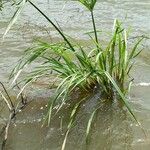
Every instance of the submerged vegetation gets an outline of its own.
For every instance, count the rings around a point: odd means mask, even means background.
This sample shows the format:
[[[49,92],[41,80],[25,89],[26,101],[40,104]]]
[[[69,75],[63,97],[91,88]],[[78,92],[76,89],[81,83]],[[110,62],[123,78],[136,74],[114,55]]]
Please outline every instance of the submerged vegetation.
[[[43,41],[38,40],[35,46],[26,50],[24,56],[20,59],[18,63],[12,72],[11,78],[14,78],[13,82],[15,82],[25,67],[33,62],[37,59],[41,60],[41,64],[34,69],[24,80],[24,85],[20,93],[21,93],[28,84],[42,77],[49,76],[52,74],[61,81],[56,90],[56,96],[50,104],[47,116],[48,124],[50,123],[52,112],[54,107],[56,103],[59,103],[59,107],[56,113],[58,112],[67,101],[72,92],[76,92],[77,89],[80,90],[90,91],[94,89],[104,94],[106,99],[112,101],[117,100],[124,105],[135,120],[140,125],[139,123],[127,102],[127,95],[129,91],[132,80],[129,74],[132,68],[133,64],[133,59],[138,56],[141,51],[137,50],[139,45],[143,39],[142,37],[132,46],[128,46],[128,33],[126,29],[122,27],[122,23],[118,20],[114,21],[113,33],[111,34],[111,38],[107,44],[107,46],[103,46],[99,39],[94,17],[94,7],[96,4],[97,0],[79,0],[89,11],[91,14],[91,18],[93,27],[93,31],[94,37],[90,35],[92,46],[93,48],[89,49],[85,46],[78,44],[67,37],[56,24],[49,19],[35,4],[28,0],[27,0],[42,16],[46,18],[49,23],[57,30],[62,37],[63,41],[54,43],[50,43]],[[72,110],[65,137],[64,142],[62,146],[62,150],[65,148],[66,140],[70,130],[73,124],[79,107],[82,102],[86,100],[86,97],[81,100],[76,102],[76,103]],[[86,135],[88,137],[90,130],[93,118],[95,114],[98,109],[98,106],[92,113],[87,124]],[[13,17],[5,33],[5,35],[13,24],[21,9],[19,8],[16,13]],[[26,1],[22,1],[23,5]]]
[[[0,136],[4,135],[3,136],[2,141],[2,145],[0,146],[2,150],[6,148],[5,147],[8,137],[9,130],[12,120],[15,119],[16,115],[20,112],[21,112],[22,109],[24,109],[27,103],[27,100],[24,94],[22,93],[21,93],[19,98],[15,99],[15,102],[14,102],[5,86],[4,85],[4,84],[0,82],[0,86],[2,89],[2,90],[0,89],[0,95],[2,98],[9,111],[9,115],[7,121],[5,121],[4,126],[2,128],[0,132]],[[20,89],[18,85],[16,83],[17,88]]]

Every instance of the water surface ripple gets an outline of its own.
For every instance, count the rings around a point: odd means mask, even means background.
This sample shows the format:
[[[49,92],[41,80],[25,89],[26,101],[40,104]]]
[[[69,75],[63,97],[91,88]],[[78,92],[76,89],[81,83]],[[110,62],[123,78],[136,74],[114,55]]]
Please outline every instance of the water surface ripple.
[[[147,39],[143,44],[144,49],[139,58],[137,58],[132,75],[135,79],[132,88],[129,101],[136,115],[145,129],[148,137],[145,139],[142,132],[135,122],[130,119],[126,113],[120,109],[114,104],[102,104],[101,108],[92,130],[91,141],[88,149],[93,150],[150,150],[150,78],[150,43]],[[11,126],[9,134],[9,139],[5,150],[55,150],[60,149],[64,135],[67,120],[64,119],[63,130],[60,129],[61,118],[58,116],[53,122],[52,127],[41,128],[42,117],[47,107],[46,99],[52,94],[48,91],[44,92],[44,88],[41,86],[37,85],[37,88],[32,87],[30,93],[35,100],[22,112],[18,115],[15,123]],[[0,43],[0,81],[7,83],[10,72],[22,54],[24,49],[31,46],[33,39],[41,38],[50,41],[53,39],[57,40],[60,38],[58,34],[50,24],[34,9],[28,4],[24,9],[16,24],[13,27],[7,35],[3,43]],[[98,0],[98,4],[95,8],[96,23],[100,31],[109,32],[112,30],[113,21],[117,18],[123,21],[125,26],[130,26],[132,30],[132,37],[144,35],[150,38],[150,0]],[[92,26],[89,12],[76,1],[72,0],[67,1],[65,0],[36,0],[35,3],[54,21],[56,20],[65,33],[77,39],[88,43],[89,37],[85,33],[91,30]],[[78,123],[72,131],[68,140],[66,149],[69,150],[85,150],[84,136],[87,117],[92,106],[94,106],[96,101],[99,97],[95,95],[83,108],[83,112],[80,111]],[[5,30],[9,20],[15,10],[14,10],[8,3],[0,14],[0,38],[1,38]],[[4,108],[0,113],[1,117],[5,117],[0,119],[0,128],[8,114]],[[106,40],[104,34],[100,34],[100,38],[103,42]],[[67,116],[66,110],[64,108],[63,113]]]

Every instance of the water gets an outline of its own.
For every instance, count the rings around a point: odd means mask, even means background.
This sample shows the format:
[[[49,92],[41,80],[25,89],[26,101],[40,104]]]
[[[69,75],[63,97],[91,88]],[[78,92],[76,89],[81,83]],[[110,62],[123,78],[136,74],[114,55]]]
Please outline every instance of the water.
[[[150,94],[149,95],[150,87],[150,53],[149,42],[148,40],[143,43],[144,50],[136,60],[136,64],[132,74],[135,80],[135,82],[132,88],[130,96],[130,103],[137,117],[142,124],[147,134],[147,139],[145,139],[142,132],[135,122],[131,120],[129,116],[115,104],[102,103],[96,119],[92,129],[91,142],[88,146],[88,149],[93,150],[149,150],[150,144]],[[6,150],[55,150],[60,149],[64,136],[68,116],[67,111],[70,108],[66,105],[62,111],[64,115],[63,118],[63,124],[61,128],[61,115],[56,116],[52,123],[51,127],[41,128],[42,121],[41,120],[46,111],[48,97],[52,95],[53,90],[46,89],[47,85],[39,82],[34,84],[27,92],[29,99],[33,100],[21,113],[17,115],[15,122],[11,126],[9,132],[9,137],[6,146]],[[48,41],[60,39],[59,35],[47,21],[36,12],[31,6],[27,5],[15,26],[11,30],[7,35],[5,41],[0,46],[0,81],[1,81],[8,85],[8,77],[12,68],[23,53],[23,50],[30,46],[33,40],[38,38],[47,40]],[[102,1],[98,1],[95,11],[97,25],[99,29],[107,32],[112,30],[113,20],[116,18],[122,19],[125,25],[130,25],[132,29],[132,36],[145,35],[150,37],[150,4],[149,0],[118,0],[110,1],[112,0]],[[59,23],[64,32],[79,40],[81,40],[85,43],[88,43],[89,37],[85,33],[91,30],[90,13],[76,1],[68,1],[67,4],[65,0],[52,0],[46,1],[38,0],[37,3],[40,8],[51,18]],[[66,149],[70,150],[75,149],[75,150],[86,149],[85,144],[85,128],[89,114],[99,97],[98,95],[93,96],[89,102],[82,106],[82,110],[79,114],[77,123],[69,135]],[[14,11],[8,4],[0,15],[0,37],[2,37],[8,23],[10,17]],[[6,109],[3,109],[0,114],[4,119],[0,117],[0,127],[1,127],[8,114]],[[101,37],[102,41],[106,41],[102,33]]]

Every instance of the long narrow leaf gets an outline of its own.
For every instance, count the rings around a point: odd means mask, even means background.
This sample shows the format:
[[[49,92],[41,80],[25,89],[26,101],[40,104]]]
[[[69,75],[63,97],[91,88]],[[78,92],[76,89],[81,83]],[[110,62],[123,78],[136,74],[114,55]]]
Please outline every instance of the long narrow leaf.
[[[111,82],[118,93],[120,96],[122,98],[118,100],[122,100],[120,101],[123,102],[130,113],[138,124],[140,126],[141,126],[140,122],[139,122],[131,109],[128,104],[126,99],[124,95],[121,91],[120,89],[114,80],[110,75],[108,72],[104,72],[104,73]]]
[[[19,7],[14,14],[9,23],[9,25],[8,25],[6,30],[5,33],[4,32],[2,39],[3,37],[3,41],[5,37],[8,32],[14,24],[18,18],[18,17],[22,11],[26,2],[26,0],[22,0],[22,2],[21,2]]]
[[[49,19],[47,15],[46,15],[33,3],[29,0],[27,0],[36,10],[42,14],[42,16],[43,16],[47,19],[49,23],[51,23],[55,29],[56,29],[59,33],[63,38],[65,42],[66,40],[66,42],[71,49],[72,51],[76,51],[75,50],[73,46],[66,37],[60,29]]]

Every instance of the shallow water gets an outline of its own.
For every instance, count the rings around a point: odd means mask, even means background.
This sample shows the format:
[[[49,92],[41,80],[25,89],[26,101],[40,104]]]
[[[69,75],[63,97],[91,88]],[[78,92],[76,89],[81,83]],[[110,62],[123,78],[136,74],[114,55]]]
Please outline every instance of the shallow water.
[[[92,129],[92,133],[90,143],[86,148],[85,145],[85,128],[89,114],[99,98],[99,95],[91,96],[89,102],[84,105],[78,116],[77,124],[72,130],[69,135],[66,149],[71,150],[73,149],[78,150],[82,149],[97,150],[149,150],[150,144],[150,93],[149,95],[150,87],[150,53],[149,42],[148,40],[143,43],[143,51],[136,61],[136,65],[132,73],[135,80],[135,82],[132,88],[130,96],[130,102],[137,117],[142,124],[147,134],[147,139],[145,139],[142,132],[135,122],[131,120],[129,116],[120,108],[115,104],[110,104],[102,102],[94,124]],[[34,85],[27,91],[29,99],[33,100],[22,112],[17,115],[15,122],[11,126],[9,132],[9,136],[5,150],[55,150],[60,149],[63,140],[66,127],[66,123],[68,118],[67,110],[70,108],[66,105],[62,111],[63,116],[59,115],[54,118],[51,127],[41,128],[43,115],[46,111],[48,97],[52,95],[53,90],[48,90],[45,85],[39,83]],[[7,35],[4,42],[0,44],[0,81],[1,81],[8,85],[8,77],[12,68],[20,57],[24,49],[31,45],[33,39],[40,38],[47,40],[56,40],[61,39],[55,31],[31,6],[27,5],[15,26],[11,30]],[[145,35],[150,37],[150,4],[149,0],[113,0],[103,1],[99,1],[95,9],[96,21],[99,29],[107,32],[112,30],[113,20],[116,18],[122,19],[125,25],[131,25],[132,31],[132,36]],[[37,2],[38,6],[52,18],[57,20],[64,32],[86,43],[88,43],[89,38],[85,33],[91,30],[90,14],[77,1],[53,0],[45,1],[39,0]],[[0,15],[0,38],[5,30],[11,15],[14,10],[8,4]],[[4,108],[0,113],[0,115],[5,118],[0,118],[0,127],[1,127],[8,114]],[[101,37],[102,41],[106,41],[102,33]],[[61,124],[62,116],[63,118],[63,124]],[[27,69],[30,70],[34,65]]]

